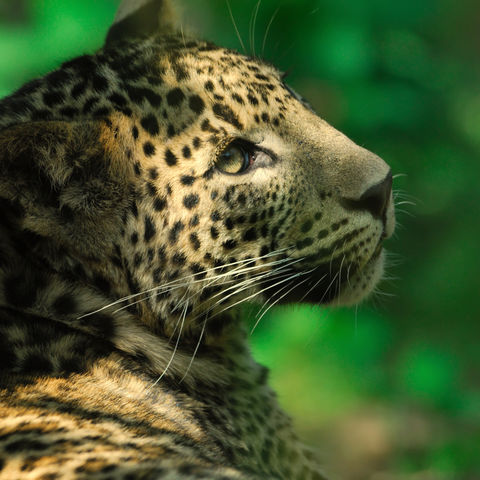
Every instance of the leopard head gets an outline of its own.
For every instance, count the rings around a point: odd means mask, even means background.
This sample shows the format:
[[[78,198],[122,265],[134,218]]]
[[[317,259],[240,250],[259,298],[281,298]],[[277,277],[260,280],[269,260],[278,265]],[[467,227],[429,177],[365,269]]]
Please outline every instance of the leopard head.
[[[277,303],[305,301],[316,304],[354,304],[368,296],[382,276],[384,261],[383,241],[393,234],[392,173],[386,163],[333,128],[284,82],[282,73],[258,58],[252,58],[179,33],[167,1],[124,2],[100,52],[73,60],[42,79],[34,81],[4,101],[0,120],[2,161],[1,197],[9,204],[9,248],[15,250],[15,238],[34,239],[35,245],[21,262],[29,262],[28,271],[41,267],[96,294],[96,300],[82,301],[80,297],[62,309],[76,315],[114,304],[117,311],[127,308],[155,333],[176,331],[180,318],[185,330],[246,300],[257,298]]]

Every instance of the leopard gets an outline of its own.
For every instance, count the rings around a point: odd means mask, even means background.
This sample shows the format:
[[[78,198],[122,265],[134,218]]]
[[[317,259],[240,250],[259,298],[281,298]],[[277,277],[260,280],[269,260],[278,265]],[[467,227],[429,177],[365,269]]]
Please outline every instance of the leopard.
[[[308,102],[287,84],[283,73],[265,60],[222,47],[182,31],[176,5],[166,0],[123,0],[100,50],[72,59],[41,78],[34,79],[0,102],[0,441],[0,479],[167,479],[277,479],[319,480],[327,478],[315,451],[303,444],[269,384],[269,371],[252,357],[242,306],[246,302],[277,304],[305,303],[322,306],[353,305],[368,297],[383,275],[385,259],[384,241],[393,235],[395,221],[391,169],[380,157],[359,146],[318,116]]]

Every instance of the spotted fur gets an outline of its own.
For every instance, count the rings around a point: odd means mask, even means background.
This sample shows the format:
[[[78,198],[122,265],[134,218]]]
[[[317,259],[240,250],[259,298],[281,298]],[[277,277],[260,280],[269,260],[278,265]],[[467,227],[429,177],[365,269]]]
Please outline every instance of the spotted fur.
[[[281,73],[265,62],[177,33],[170,4],[160,0],[125,1],[101,51],[66,62],[58,70],[29,83],[0,103],[0,442],[0,478],[187,479],[291,479],[316,480],[324,478],[314,456],[295,436],[289,418],[279,407],[267,381],[267,371],[251,358],[236,304],[257,298],[270,304],[303,301],[319,304],[351,304],[359,301],[372,291],[383,271],[382,241],[394,231],[390,170],[381,159],[359,147],[314,114],[308,104],[283,82]],[[222,171],[217,161],[238,144],[251,163],[236,175]]]

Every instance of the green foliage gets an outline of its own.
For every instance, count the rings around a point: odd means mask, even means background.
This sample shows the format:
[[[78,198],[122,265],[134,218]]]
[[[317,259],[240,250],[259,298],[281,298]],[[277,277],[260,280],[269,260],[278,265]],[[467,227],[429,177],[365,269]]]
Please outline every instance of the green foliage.
[[[359,143],[383,156],[402,177],[396,178],[398,223],[397,235],[386,246],[395,253],[389,273],[399,279],[382,284],[382,292],[367,305],[353,310],[326,311],[311,307],[285,307],[269,311],[252,334],[253,348],[258,359],[272,367],[272,379],[282,402],[294,416],[304,435],[324,446],[347,419],[367,412],[386,426],[385,451],[380,462],[368,464],[371,470],[391,472],[391,478],[471,479],[480,477],[480,415],[479,352],[480,324],[478,255],[480,188],[480,110],[478,46],[478,4],[472,0],[404,0],[400,2],[333,0],[262,0],[254,23],[256,1],[231,1],[232,12],[248,52],[262,55],[289,73],[288,82],[310,100],[320,115]],[[7,94],[30,78],[42,74],[69,57],[99,48],[117,4],[115,0],[17,0],[20,13],[0,6],[0,94]],[[242,50],[224,0],[195,1],[187,0],[185,26],[191,25],[215,42]],[[343,478],[371,478],[352,460]],[[403,432],[402,424],[414,425]],[[332,468],[342,470],[333,460]],[[249,310],[254,325],[255,313]]]

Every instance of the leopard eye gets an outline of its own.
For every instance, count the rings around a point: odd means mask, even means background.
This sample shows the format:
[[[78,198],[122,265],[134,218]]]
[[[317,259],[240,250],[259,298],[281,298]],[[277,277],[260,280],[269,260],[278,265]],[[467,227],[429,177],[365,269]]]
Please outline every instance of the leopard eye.
[[[254,151],[245,143],[237,141],[229,145],[218,157],[216,161],[216,166],[221,172],[229,174],[239,174],[248,170],[253,163],[254,159]]]

